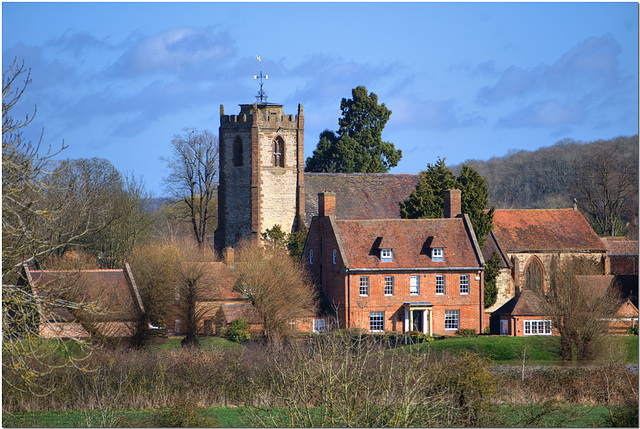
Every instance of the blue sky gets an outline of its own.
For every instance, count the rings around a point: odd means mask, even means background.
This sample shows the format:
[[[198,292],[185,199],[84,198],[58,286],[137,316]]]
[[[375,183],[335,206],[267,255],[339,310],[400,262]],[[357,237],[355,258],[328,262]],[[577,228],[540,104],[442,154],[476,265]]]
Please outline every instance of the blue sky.
[[[403,151],[403,160],[391,172],[417,173],[443,156],[449,165],[506,154],[510,150],[533,150],[569,138],[588,141],[638,133],[638,3],[133,3],[2,3],[2,70],[16,57],[32,69],[32,82],[15,115],[29,112],[37,105],[37,117],[26,136],[36,140],[44,126],[44,142],[56,146],[64,139],[69,148],[63,152],[65,158],[104,157],[122,171],[144,177],[148,188],[161,197],[166,169],[160,158],[168,156],[170,138],[187,126],[218,133],[220,104],[228,115],[240,112],[237,104],[254,102],[259,86],[253,78],[260,68],[269,77],[264,86],[269,102],[284,103],[285,113],[296,114],[298,102],[303,104],[305,116],[305,158],[311,155],[323,129],[337,130],[341,98],[351,96],[351,89],[363,84],[393,111],[382,137]]]

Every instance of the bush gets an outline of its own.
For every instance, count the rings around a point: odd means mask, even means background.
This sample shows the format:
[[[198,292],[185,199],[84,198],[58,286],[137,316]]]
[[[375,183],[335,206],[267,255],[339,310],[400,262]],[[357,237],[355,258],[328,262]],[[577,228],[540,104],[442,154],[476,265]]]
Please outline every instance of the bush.
[[[182,401],[175,406],[163,410],[159,410],[153,419],[154,426],[159,427],[211,427],[218,426],[214,419],[203,417],[203,412],[198,410],[190,401]]]
[[[409,331],[408,334],[412,341],[415,343],[431,342],[435,340],[434,339],[431,335],[415,331]]]
[[[226,330],[226,337],[231,341],[239,343],[248,340],[251,336],[249,332],[249,325],[246,320],[242,318],[238,318],[232,322],[231,326]]]
[[[638,327],[636,326],[634,327],[632,327],[626,330],[626,334],[633,335],[638,335]]]
[[[476,337],[477,335],[476,330],[474,329],[458,329],[455,334],[456,336],[465,337]]]

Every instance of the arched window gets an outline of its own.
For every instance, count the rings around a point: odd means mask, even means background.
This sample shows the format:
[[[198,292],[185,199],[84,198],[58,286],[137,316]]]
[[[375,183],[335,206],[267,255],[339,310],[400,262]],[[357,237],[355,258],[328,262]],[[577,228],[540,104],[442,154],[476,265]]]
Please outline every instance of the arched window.
[[[273,166],[278,167],[284,167],[284,142],[282,138],[278,136],[273,142]]]
[[[243,149],[241,137],[237,136],[236,137],[233,144],[233,164],[235,167],[242,166],[243,164]]]
[[[541,261],[536,256],[532,256],[528,264],[525,272],[526,276],[526,284],[525,288],[534,291],[539,290],[543,290],[542,288],[544,283],[543,268]]]

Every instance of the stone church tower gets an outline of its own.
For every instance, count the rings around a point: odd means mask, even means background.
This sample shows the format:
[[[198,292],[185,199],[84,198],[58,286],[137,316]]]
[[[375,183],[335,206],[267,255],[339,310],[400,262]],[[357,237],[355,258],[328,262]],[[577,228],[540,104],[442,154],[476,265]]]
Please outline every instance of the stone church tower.
[[[261,239],[260,234],[278,223],[286,233],[294,231],[302,220],[305,211],[304,202],[304,155],[303,151],[304,129],[304,118],[301,104],[296,115],[283,114],[283,105],[264,102],[251,104],[241,104],[239,115],[225,115],[224,106],[220,106],[220,121],[219,136],[220,154],[218,201],[218,228],[215,234],[215,248],[219,251],[226,247],[234,247],[239,239]]]

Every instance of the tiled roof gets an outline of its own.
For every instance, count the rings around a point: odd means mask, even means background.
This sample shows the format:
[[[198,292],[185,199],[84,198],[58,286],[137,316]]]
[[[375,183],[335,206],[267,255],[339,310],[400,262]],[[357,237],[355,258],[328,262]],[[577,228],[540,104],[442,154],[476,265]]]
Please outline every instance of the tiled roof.
[[[451,219],[375,220],[335,220],[334,224],[341,243],[341,251],[347,267],[351,269],[365,268],[370,269],[433,268],[476,267],[481,265],[480,259],[476,252],[475,245],[467,231],[464,218],[449,218]],[[431,260],[431,251],[425,243],[433,237],[438,237],[439,243],[445,243],[444,260],[440,262]],[[379,250],[383,248],[390,248],[393,252],[393,262],[381,262]]]
[[[489,260],[493,255],[495,253],[500,256],[500,261],[499,268],[510,268],[509,262],[506,255],[505,255],[496,241],[496,240],[494,235],[492,231],[487,237],[483,247],[482,252],[485,262]]]
[[[638,255],[638,241],[626,240],[628,239],[620,238],[605,237],[600,239],[604,244],[607,250],[607,255]]]
[[[535,210],[496,210],[494,216],[494,235],[503,250],[511,253],[521,251],[527,252],[542,251],[570,251],[605,252],[605,246],[578,210],[570,209],[540,209]]]
[[[226,323],[231,323],[238,318],[242,318],[250,324],[254,324],[253,325],[262,323],[262,322],[254,307],[249,303],[239,303],[237,304],[223,304],[221,307],[222,314]]]
[[[492,314],[499,315],[524,316],[545,316],[542,304],[535,292],[528,290],[524,290],[518,295],[509,300]]]
[[[96,321],[135,321],[139,310],[133,289],[127,278],[125,270],[109,269],[111,270],[54,271],[29,270],[35,291],[39,294],[51,298],[65,299],[74,302],[96,302],[105,313],[91,317]],[[53,313],[62,320],[70,320],[74,317],[65,309],[61,307],[53,309]]]
[[[318,193],[329,191],[336,193],[336,219],[350,220],[361,219],[400,219],[399,203],[405,201],[414,189],[419,180],[419,174],[364,174],[356,173],[352,174],[332,173],[304,173],[305,191],[305,222],[309,226],[312,217],[318,215]]]

